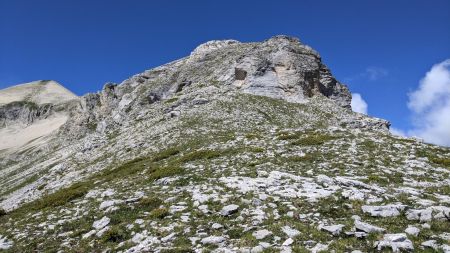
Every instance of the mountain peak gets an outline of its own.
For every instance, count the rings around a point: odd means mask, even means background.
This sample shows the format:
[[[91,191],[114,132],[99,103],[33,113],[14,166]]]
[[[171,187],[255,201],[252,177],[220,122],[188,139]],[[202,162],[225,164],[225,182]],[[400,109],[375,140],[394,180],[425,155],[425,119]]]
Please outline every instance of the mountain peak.
[[[60,104],[65,103],[72,100],[76,100],[79,98],[76,95],[57,82],[52,80],[40,80],[31,82],[17,85],[1,90],[0,91],[0,105],[15,102],[21,101],[32,102],[39,105],[44,104]]]

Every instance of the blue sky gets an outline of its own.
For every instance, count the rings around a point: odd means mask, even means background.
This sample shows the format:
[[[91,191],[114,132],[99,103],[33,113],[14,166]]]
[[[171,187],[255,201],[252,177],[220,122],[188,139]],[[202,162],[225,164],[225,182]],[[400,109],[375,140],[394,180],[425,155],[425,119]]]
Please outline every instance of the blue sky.
[[[411,129],[414,115],[408,106],[408,94],[419,88],[419,82],[433,66],[450,58],[450,1],[431,0],[373,1],[267,1],[263,0],[255,1],[168,1],[62,0],[0,0],[0,89],[18,83],[42,79],[54,79],[79,95],[99,90],[108,81],[119,82],[134,74],[187,55],[200,43],[214,39],[236,39],[244,42],[264,40],[274,35],[283,34],[295,36],[318,51],[337,79],[349,85],[352,92],[360,94],[367,103],[369,115],[388,119],[397,128],[404,130]]]

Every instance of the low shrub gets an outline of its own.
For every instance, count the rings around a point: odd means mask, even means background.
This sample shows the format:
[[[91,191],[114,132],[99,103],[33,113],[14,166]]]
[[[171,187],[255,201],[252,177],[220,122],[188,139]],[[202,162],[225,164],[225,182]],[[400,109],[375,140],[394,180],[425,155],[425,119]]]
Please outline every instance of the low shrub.
[[[169,213],[169,212],[167,208],[157,208],[151,211],[149,216],[152,218],[162,219],[170,214]]]
[[[102,241],[107,242],[113,242],[118,243],[126,240],[128,236],[128,233],[123,229],[118,226],[112,226],[111,228],[104,233],[102,237]]]
[[[152,197],[148,198],[144,198],[139,201],[139,206],[148,210],[152,210],[158,208],[163,202],[162,200],[156,197]]]

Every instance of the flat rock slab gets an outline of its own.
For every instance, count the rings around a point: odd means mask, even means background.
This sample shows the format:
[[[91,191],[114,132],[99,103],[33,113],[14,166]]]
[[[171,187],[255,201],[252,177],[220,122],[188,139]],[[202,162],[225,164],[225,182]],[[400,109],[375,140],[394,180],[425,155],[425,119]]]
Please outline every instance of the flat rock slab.
[[[235,204],[231,204],[231,205],[224,206],[220,212],[221,215],[223,216],[227,216],[231,215],[235,213],[239,210],[239,206]]]
[[[385,248],[391,248],[393,252],[400,252],[401,250],[410,251],[414,250],[414,249],[412,241],[408,239],[405,233],[399,233],[397,234],[388,234],[384,235],[383,240],[376,242],[374,246],[379,250],[383,250]]]

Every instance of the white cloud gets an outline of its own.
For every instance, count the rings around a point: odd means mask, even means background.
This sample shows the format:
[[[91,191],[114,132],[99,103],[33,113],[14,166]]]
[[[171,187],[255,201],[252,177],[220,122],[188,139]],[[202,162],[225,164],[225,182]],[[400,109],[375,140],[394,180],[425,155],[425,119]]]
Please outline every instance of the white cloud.
[[[368,67],[362,72],[353,76],[348,77],[343,80],[346,82],[360,82],[375,81],[385,77],[388,76],[389,73],[387,69],[381,67],[371,66],[369,67]]]
[[[409,94],[409,99],[408,106],[413,114],[414,129],[408,131],[408,134],[418,136],[428,142],[440,145],[450,146],[450,58],[438,64],[434,65],[431,69],[420,82],[418,89]]]
[[[390,129],[389,129],[392,134],[395,135],[405,137],[407,136],[407,133],[401,129],[396,128],[394,127],[390,127]]]
[[[374,81],[375,81],[388,75],[388,71],[386,69],[378,67],[368,67],[365,72],[365,75],[369,80]]]
[[[351,107],[354,112],[358,112],[360,113],[367,114],[367,109],[368,105],[367,104],[364,100],[360,94],[356,93],[352,93]]]

